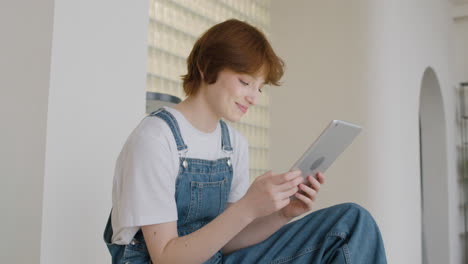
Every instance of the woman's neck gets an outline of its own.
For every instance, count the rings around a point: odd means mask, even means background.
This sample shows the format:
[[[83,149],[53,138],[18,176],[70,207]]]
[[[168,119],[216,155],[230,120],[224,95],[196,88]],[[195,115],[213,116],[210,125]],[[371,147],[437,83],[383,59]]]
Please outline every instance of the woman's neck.
[[[213,132],[216,128],[220,118],[216,116],[216,115],[205,101],[203,97],[199,96],[190,96],[183,101],[175,106],[174,108],[183,114],[186,119],[190,122],[192,126],[201,131],[207,133]]]

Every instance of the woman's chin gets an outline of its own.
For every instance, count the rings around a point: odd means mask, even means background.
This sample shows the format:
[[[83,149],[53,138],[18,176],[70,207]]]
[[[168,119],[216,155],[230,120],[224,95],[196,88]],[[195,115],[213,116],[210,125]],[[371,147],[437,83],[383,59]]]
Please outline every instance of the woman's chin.
[[[224,119],[230,122],[237,122],[241,120],[242,116],[243,115],[228,115],[230,116],[225,116]]]

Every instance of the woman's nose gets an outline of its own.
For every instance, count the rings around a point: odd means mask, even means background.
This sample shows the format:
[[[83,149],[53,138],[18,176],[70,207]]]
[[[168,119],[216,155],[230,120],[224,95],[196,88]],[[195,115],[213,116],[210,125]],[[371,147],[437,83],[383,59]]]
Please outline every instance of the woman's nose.
[[[258,96],[257,94],[253,93],[254,94],[247,95],[246,98],[247,102],[251,105],[256,105]]]

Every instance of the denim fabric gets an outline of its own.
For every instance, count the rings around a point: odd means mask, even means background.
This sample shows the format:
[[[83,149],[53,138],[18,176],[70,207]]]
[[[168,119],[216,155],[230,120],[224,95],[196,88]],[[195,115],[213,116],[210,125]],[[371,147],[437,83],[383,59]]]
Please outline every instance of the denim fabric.
[[[351,203],[346,203],[316,211],[284,226],[263,242],[234,252],[226,256],[223,256],[222,263],[226,264],[241,263],[258,263],[275,264],[284,263],[293,264],[306,263],[317,264],[321,263],[374,264],[387,263],[383,243],[380,232],[372,216],[361,206]]]
[[[159,109],[149,114],[149,116],[156,116],[162,119],[167,123],[171,130],[174,136],[176,143],[178,151],[184,150],[188,148],[187,147],[184,142],[182,137],[180,131],[178,124],[175,118],[171,113],[167,111],[162,108]]]
[[[112,228],[109,215],[109,219],[105,229],[104,236],[104,240],[106,244],[111,255],[112,263],[115,264],[148,264],[152,263],[148,252],[146,246],[141,230],[138,231],[132,240],[128,245],[119,245],[111,243],[112,233]]]
[[[220,121],[222,135],[221,139],[222,145],[222,150],[226,153],[226,157],[216,160],[207,160],[187,158],[184,156],[188,148],[185,144],[180,132],[179,126],[174,116],[164,109],[160,109],[150,114],[152,116],[156,116],[164,120],[169,126],[173,134],[179,153],[179,173],[177,177],[175,196],[178,214],[177,229],[179,236],[187,235],[195,231],[204,226],[215,218],[225,210],[231,187],[233,172],[230,156],[233,150],[231,144],[227,125],[222,121]],[[128,245],[111,244],[112,232],[113,234],[110,215],[104,233],[104,239],[111,255],[113,264],[144,264],[151,263],[151,261],[141,229],[136,234],[132,240]],[[219,251],[206,262],[206,264],[219,263],[222,257],[221,251]]]

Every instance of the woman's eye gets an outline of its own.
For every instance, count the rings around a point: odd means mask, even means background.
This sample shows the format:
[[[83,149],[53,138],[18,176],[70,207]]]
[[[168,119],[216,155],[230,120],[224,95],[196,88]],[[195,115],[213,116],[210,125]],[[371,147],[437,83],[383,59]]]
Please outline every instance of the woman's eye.
[[[250,84],[248,83],[243,81],[239,79],[239,80],[242,84],[246,86]]]

